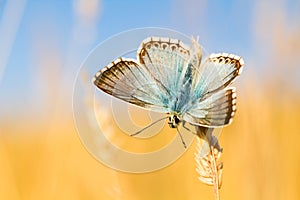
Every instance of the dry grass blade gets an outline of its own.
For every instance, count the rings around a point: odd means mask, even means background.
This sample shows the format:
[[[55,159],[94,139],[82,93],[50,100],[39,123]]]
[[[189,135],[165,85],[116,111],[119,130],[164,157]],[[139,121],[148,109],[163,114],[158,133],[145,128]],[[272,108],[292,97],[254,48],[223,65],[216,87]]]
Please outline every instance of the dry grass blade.
[[[197,153],[195,154],[195,158],[197,166],[196,170],[199,174],[199,180],[206,184],[214,187],[214,193],[217,200],[221,199],[220,198],[219,189],[221,188],[222,182],[222,175],[223,163],[219,162],[222,152],[222,150],[219,145],[217,138],[212,135],[213,129],[200,127],[197,127],[197,133],[199,137],[197,139]]]

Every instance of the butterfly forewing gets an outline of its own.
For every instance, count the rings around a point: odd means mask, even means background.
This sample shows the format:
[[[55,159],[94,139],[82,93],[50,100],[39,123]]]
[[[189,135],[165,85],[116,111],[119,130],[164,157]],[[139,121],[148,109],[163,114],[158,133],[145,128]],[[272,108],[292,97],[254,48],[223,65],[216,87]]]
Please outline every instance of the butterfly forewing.
[[[134,60],[130,59],[119,58],[103,69],[96,73],[94,79],[94,83],[98,88],[107,93],[115,97],[123,100],[130,103],[143,107],[148,108],[162,112],[166,112],[166,106],[162,103],[163,95],[160,91],[160,88],[156,84],[149,74],[147,70]]]
[[[244,62],[242,58],[238,56],[232,54],[222,53],[220,54],[211,54],[201,65],[199,69],[199,78],[194,79],[194,94],[196,99],[200,97],[205,98],[212,93],[225,88],[234,81],[235,78],[240,74],[241,74]]]
[[[170,98],[174,97],[183,83],[184,76],[187,69],[190,56],[190,52],[189,47],[185,45],[180,41],[175,39],[165,38],[160,38],[152,37],[143,41],[139,49],[138,54],[138,58],[139,62],[143,64],[148,70],[150,74],[154,77],[157,82],[157,84],[162,86],[169,94]]]

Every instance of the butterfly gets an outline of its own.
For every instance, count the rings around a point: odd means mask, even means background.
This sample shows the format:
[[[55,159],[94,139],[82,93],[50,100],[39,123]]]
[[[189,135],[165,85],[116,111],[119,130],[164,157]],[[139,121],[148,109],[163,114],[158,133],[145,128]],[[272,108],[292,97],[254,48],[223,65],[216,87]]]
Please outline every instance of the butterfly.
[[[167,114],[168,122],[170,128],[177,128],[182,123],[184,126],[187,122],[192,125],[211,128],[220,127],[230,124],[236,112],[236,91],[234,87],[229,87],[236,77],[241,74],[244,62],[241,57],[231,54],[224,53],[212,54],[202,60],[202,48],[196,40],[192,37],[192,44],[189,46],[177,39],[158,37],[150,37],[143,40],[137,52],[137,59],[119,58],[97,72],[92,80],[96,87],[108,94],[127,102],[146,109]]]

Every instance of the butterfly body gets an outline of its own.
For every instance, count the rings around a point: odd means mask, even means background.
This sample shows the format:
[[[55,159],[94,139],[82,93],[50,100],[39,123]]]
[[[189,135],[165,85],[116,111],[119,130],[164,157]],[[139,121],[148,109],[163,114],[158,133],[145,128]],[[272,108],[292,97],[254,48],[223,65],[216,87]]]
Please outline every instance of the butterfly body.
[[[169,121],[168,123],[170,128],[177,128],[178,126],[182,121],[178,115],[179,114],[174,113],[169,116]]]
[[[124,58],[120,58],[110,64],[103,69],[97,72],[93,80],[94,84],[100,89],[108,94],[125,101],[143,108],[168,114],[169,118],[168,124],[172,128],[177,128],[181,122],[187,122],[195,126],[212,127],[218,127],[230,124],[236,111],[236,97],[235,88],[228,87],[241,72],[243,65],[243,60],[238,56],[224,53],[218,54],[212,54],[202,62],[202,49],[196,41],[192,39],[192,45],[190,47],[175,39],[167,38],[151,38],[144,39],[137,53],[137,60]]]

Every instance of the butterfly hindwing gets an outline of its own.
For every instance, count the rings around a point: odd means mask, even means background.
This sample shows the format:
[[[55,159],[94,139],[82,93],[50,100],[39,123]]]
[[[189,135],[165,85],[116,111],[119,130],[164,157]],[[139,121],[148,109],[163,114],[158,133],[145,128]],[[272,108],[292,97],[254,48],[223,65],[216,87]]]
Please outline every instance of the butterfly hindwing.
[[[207,127],[217,127],[226,125],[231,123],[232,119],[235,114],[236,110],[236,95],[235,88],[228,88],[225,90],[221,90],[214,93],[210,96],[204,100],[199,100],[198,102],[194,103],[192,108],[188,112],[184,114],[183,119],[188,122],[195,125],[199,125]]]

